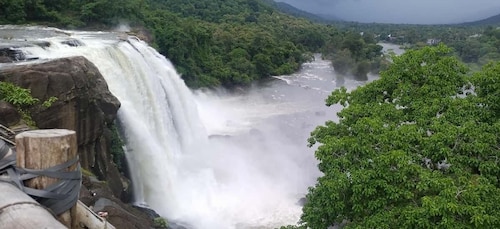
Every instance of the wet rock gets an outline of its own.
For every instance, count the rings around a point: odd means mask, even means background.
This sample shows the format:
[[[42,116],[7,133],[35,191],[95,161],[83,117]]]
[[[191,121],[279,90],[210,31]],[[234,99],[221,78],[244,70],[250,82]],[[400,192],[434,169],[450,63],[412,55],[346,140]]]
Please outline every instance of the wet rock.
[[[148,229],[152,227],[152,220],[148,217],[149,216],[128,204],[125,204],[115,197],[107,185],[107,182],[99,181],[92,175],[87,174],[83,176],[83,185],[80,194],[80,200],[95,212],[106,212],[109,214],[106,218],[111,224],[117,228],[132,229]]]
[[[26,55],[20,50],[14,47],[3,47],[5,48],[0,48],[0,63],[7,63],[11,62],[24,60],[26,59]]]
[[[301,198],[298,200],[296,204],[300,206],[304,206],[307,202],[307,200],[304,196],[303,198]]]
[[[62,41],[61,43],[69,46],[74,47],[84,46],[84,43],[76,39],[69,39],[71,40]]]
[[[95,212],[107,212],[108,216],[106,217],[107,221],[111,223],[115,228],[126,229],[148,229],[152,227],[151,222],[143,217],[138,217],[123,208],[123,207],[119,202],[115,201],[105,198],[101,198],[96,201],[93,207]]]
[[[141,40],[142,40],[150,44],[154,42],[154,41],[153,37],[151,33],[148,29],[138,26],[140,27],[135,27],[131,29],[132,30],[125,33],[130,36],[135,36]]]
[[[133,206],[133,207],[147,215],[150,219],[154,219],[160,217],[160,216],[157,212],[150,208],[139,206]]]
[[[6,56],[0,56],[0,63],[9,63],[13,61],[10,57]]]
[[[38,41],[34,43],[36,45],[43,48],[46,48],[51,46],[51,43],[47,41]]]
[[[168,221],[168,227],[166,228],[171,229],[193,229],[193,227],[185,223],[173,221]]]
[[[186,223],[178,221],[172,220],[168,220],[169,219],[166,220],[168,225],[166,228],[169,229],[192,229],[193,227]],[[133,207],[137,209],[148,216],[151,220],[154,220],[161,217],[157,212],[152,209],[145,207],[139,206],[135,206]],[[162,228],[160,227],[155,227],[158,228]]]
[[[10,126],[15,124],[19,122],[21,118],[21,116],[15,107],[9,103],[4,101],[0,101],[0,124],[4,125],[5,126]]]
[[[30,89],[33,96],[41,101],[45,101],[53,96],[58,99],[48,107],[37,105],[29,110],[38,128],[45,129],[59,128],[68,129],[76,131],[79,150],[80,162],[83,168],[92,172],[101,180],[112,181],[116,197],[120,197],[123,190],[120,173],[116,171],[116,165],[111,161],[110,144],[111,140],[104,133],[108,126],[114,122],[120,103],[110,92],[104,79],[94,64],[82,57],[71,57],[58,59],[41,63],[5,67],[0,70],[0,81],[7,81],[24,88]]]
[[[81,165],[85,175],[80,193],[80,200],[88,206],[94,206],[98,201],[97,210],[108,212],[107,220],[117,228],[132,229],[152,228],[152,222],[147,215],[120,200],[124,196],[130,196],[130,182],[118,171],[116,166],[113,162],[110,148],[111,140],[109,136],[110,126],[114,123],[120,103],[110,92],[104,79],[94,64],[82,57],[68,57],[49,61],[42,63],[37,63],[22,65],[7,65],[0,70],[0,80],[12,83],[23,88],[30,89],[33,96],[41,101],[45,101],[53,96],[57,98],[48,108],[38,104],[29,109],[30,113],[38,128],[45,129],[60,128],[73,130],[77,133],[78,151]],[[13,111],[13,109],[6,104],[3,112],[7,114]],[[5,119],[6,115],[1,114],[1,119]],[[14,118],[8,118],[14,122]]]

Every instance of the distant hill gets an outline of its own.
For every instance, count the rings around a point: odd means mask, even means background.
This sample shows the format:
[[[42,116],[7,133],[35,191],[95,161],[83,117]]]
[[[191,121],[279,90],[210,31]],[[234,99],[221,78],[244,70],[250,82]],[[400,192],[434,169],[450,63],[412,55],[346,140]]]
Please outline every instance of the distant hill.
[[[279,11],[283,13],[291,15],[297,17],[305,18],[312,21],[322,23],[328,23],[330,22],[339,20],[339,19],[333,16],[325,15],[317,15],[297,8],[287,3],[283,2],[278,2],[271,0],[265,0],[263,1],[267,3]]]
[[[343,22],[344,20],[334,15],[328,14],[318,14],[318,16],[322,17],[322,18],[330,21]]]
[[[500,14],[497,15],[493,16],[492,16],[488,18],[481,20],[470,22],[463,23],[460,25],[478,26],[498,25],[500,26]]]

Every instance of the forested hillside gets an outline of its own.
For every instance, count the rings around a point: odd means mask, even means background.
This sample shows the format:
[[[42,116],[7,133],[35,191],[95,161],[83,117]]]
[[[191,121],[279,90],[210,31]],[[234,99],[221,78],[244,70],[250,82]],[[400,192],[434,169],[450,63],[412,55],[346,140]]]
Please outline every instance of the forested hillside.
[[[324,18],[318,15],[304,11],[293,6],[285,2],[276,2],[272,0],[268,0],[269,4],[270,4],[283,13],[298,17],[300,17],[311,20],[312,21],[322,23],[328,23],[332,21]]]
[[[481,20],[464,23],[463,24],[463,25],[474,26],[490,26],[499,25],[500,23],[500,14],[498,14]]]
[[[406,48],[421,48],[430,45],[436,45],[442,42],[453,49],[453,53],[475,71],[479,70],[480,67],[492,61],[500,61],[500,30],[498,26],[500,26],[500,22],[496,22],[493,17],[476,23],[466,24],[438,25],[374,24],[348,23],[339,24],[340,27],[358,32],[368,32],[377,34],[377,40],[384,42],[389,42],[402,45]],[[493,24],[483,23],[487,21]]]
[[[375,49],[365,47],[371,40],[341,32],[330,26],[316,24],[310,21],[283,14],[267,1],[255,0],[236,0],[232,1],[216,0],[105,0],[92,1],[88,0],[51,1],[35,0],[0,0],[0,24],[13,23],[17,24],[30,23],[48,25],[74,29],[109,29],[121,23],[127,23],[134,27],[142,27],[150,30],[154,38],[154,46],[174,63],[188,85],[192,87],[219,86],[231,87],[248,85],[252,82],[271,75],[289,74],[299,69],[301,64],[311,58],[311,53],[322,51],[330,56],[341,51],[351,65],[347,72],[355,72],[362,75],[370,62],[372,66],[372,54],[366,55],[360,53]],[[363,62],[362,71],[358,71],[358,63]],[[354,42],[358,47],[346,43]],[[346,41],[353,38],[358,40]]]

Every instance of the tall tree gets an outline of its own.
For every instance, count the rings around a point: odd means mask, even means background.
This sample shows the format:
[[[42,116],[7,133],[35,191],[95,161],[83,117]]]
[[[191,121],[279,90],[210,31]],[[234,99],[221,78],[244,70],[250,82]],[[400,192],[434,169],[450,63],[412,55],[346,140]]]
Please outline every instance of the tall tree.
[[[0,23],[5,22],[17,23],[21,23],[24,22],[27,15],[24,11],[24,6],[25,2],[22,0],[0,0]]]
[[[323,229],[336,224],[345,224],[345,228],[500,228],[500,185],[499,181],[500,169],[500,128],[498,98],[500,90],[500,64],[489,66],[473,77],[468,77],[464,65],[450,55],[451,49],[442,46],[409,51],[400,57],[395,57],[394,62],[387,71],[383,72],[380,79],[350,92],[344,88],[334,91],[327,100],[327,105],[341,103],[345,108],[338,114],[340,121],[329,122],[313,131],[309,144],[320,144],[315,154],[320,162],[319,168],[324,174],[306,196],[308,200],[303,209],[303,226],[315,229]]]

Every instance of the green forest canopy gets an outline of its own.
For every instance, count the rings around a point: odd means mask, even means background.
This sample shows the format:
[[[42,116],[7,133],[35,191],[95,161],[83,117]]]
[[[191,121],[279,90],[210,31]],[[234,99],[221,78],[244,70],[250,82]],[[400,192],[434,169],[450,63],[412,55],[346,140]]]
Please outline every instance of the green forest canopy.
[[[399,57],[395,57],[392,65],[382,73],[380,79],[349,92],[344,88],[336,90],[326,100],[328,105],[340,103],[345,108],[338,113],[339,123],[330,121],[314,130],[309,141],[311,145],[319,144],[315,155],[320,162],[319,168],[324,174],[309,191],[302,215],[302,228],[323,229],[335,224],[345,224],[345,228],[500,228],[500,181],[500,63],[486,65],[483,70],[472,75],[467,75],[467,69],[457,58],[450,55],[451,49],[441,45],[436,47],[426,47],[420,50],[411,50]]]
[[[374,23],[370,24],[354,23],[335,23],[340,28],[360,32],[367,32],[378,35],[377,40],[399,44],[403,45],[404,47],[419,48],[429,45],[428,42],[430,40],[436,43],[443,43],[454,49],[454,54],[474,70],[480,70],[480,67],[492,61],[500,61],[500,26],[500,21],[497,20],[490,23],[480,23],[481,21],[474,23],[443,25],[420,25],[398,24],[380,24]],[[500,18],[499,16],[494,18]]]
[[[450,54],[451,50],[441,46],[409,51],[400,57],[396,57],[387,71],[382,72],[380,79],[349,92],[344,88],[334,91],[327,101],[328,105],[340,103],[345,107],[339,114],[339,123],[329,122],[313,131],[309,144],[319,144],[316,155],[320,162],[319,167],[324,174],[309,192],[302,216],[303,227],[322,229],[334,224],[345,223],[346,228],[500,228],[499,182],[500,122],[500,64],[488,64],[480,71],[471,76],[464,65]],[[375,45],[377,41],[368,29],[362,36],[357,30],[341,31],[332,26],[316,24],[280,13],[260,0],[209,0],[78,0],[0,0],[0,23],[32,23],[75,28],[106,28],[124,21],[134,26],[145,27],[153,33],[156,48],[172,60],[190,87],[247,85],[255,80],[272,75],[287,74],[297,70],[301,63],[310,59],[308,52],[321,52],[332,59],[338,71],[362,76],[369,70],[383,69],[379,46]],[[460,36],[452,29],[442,31],[450,41],[456,41],[455,49],[462,60],[480,60],[487,54],[494,59],[500,37],[496,29],[489,27],[481,37]],[[421,31],[411,29],[405,31],[404,38],[422,42]],[[479,46],[479,54],[473,49],[466,48]]]
[[[481,24],[433,25],[410,25],[340,22],[333,22],[329,25],[314,23],[310,21],[281,13],[282,11],[300,13],[297,9],[286,9],[271,0],[116,0],[0,0],[0,24],[9,23],[20,24],[31,23],[55,26],[73,29],[108,29],[122,23],[127,23],[137,28],[145,28],[150,31],[154,39],[153,45],[173,62],[189,87],[206,87],[221,86],[230,87],[247,85],[257,80],[273,75],[289,74],[299,69],[302,63],[311,60],[311,52],[322,52],[325,58],[331,59],[337,73],[357,76],[358,79],[365,79],[368,72],[377,73],[387,67],[388,63],[380,53],[381,47],[375,43],[383,41],[390,35],[394,38],[391,42],[410,45],[417,48],[425,46],[428,39],[433,39],[444,43],[453,48],[457,56],[475,70],[491,61],[500,61],[499,29],[488,23],[489,27]],[[315,19],[310,14],[308,18]]]
[[[51,1],[34,0],[0,0],[0,23],[31,23],[57,26],[67,28],[103,29],[112,27],[124,22],[136,27],[143,27],[152,32],[155,47],[173,62],[189,87],[205,87],[220,86],[231,87],[248,85],[252,82],[273,75],[289,74],[298,70],[301,64],[311,59],[311,52],[322,52],[331,58],[338,53],[347,67],[341,71],[363,77],[371,70],[378,71],[380,67],[380,47],[375,44],[376,40],[361,36],[339,31],[335,27],[315,23],[280,13],[269,0],[235,0],[231,1],[219,0],[58,0]],[[357,41],[347,41],[353,38]]]

